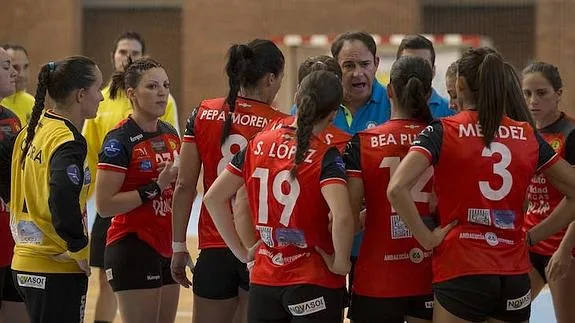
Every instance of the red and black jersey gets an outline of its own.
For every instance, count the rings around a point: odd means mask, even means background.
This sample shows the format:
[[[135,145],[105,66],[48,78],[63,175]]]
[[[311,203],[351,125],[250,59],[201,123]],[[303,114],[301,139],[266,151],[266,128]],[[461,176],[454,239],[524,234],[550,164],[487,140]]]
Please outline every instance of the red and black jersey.
[[[435,167],[434,186],[438,201],[439,218],[442,227],[458,219],[458,224],[446,236],[443,242],[434,249],[432,265],[434,282],[439,282],[460,276],[478,274],[493,274],[497,275],[520,274],[529,272],[531,267],[524,241],[522,208],[526,192],[532,176],[537,172],[557,162],[560,158],[538,133],[528,123],[515,121],[507,117],[503,118],[493,141],[485,147],[477,112],[468,110],[433,123],[422,132],[411,149],[425,155]]]
[[[13,146],[17,135],[21,128],[20,120],[13,112],[6,108],[0,106],[0,267],[8,266],[11,262],[14,247],[14,243],[10,229],[10,217],[8,204],[10,197],[10,187],[11,159]]]
[[[179,154],[180,146],[180,140],[176,130],[170,125],[160,120],[156,132],[151,133],[143,131],[130,116],[121,122],[116,128],[109,132],[104,141],[103,148],[99,155],[98,169],[120,172],[126,174],[120,192],[133,191],[157,179],[159,174],[158,163],[172,161]],[[138,207],[128,212],[115,215],[107,234],[107,246],[130,233],[136,233],[140,239],[146,242],[164,257],[170,257],[172,253],[171,244],[171,227],[172,209],[171,209],[174,186],[172,183],[159,195],[150,199]]]
[[[348,142],[351,140],[352,136],[330,124],[324,131],[321,137],[323,137],[326,144],[331,145],[336,147],[343,153]],[[271,121],[262,131],[266,131],[278,128],[282,126],[290,126],[294,124],[296,117],[294,116],[289,116],[276,119]]]
[[[203,101],[187,121],[186,129],[183,141],[196,144],[204,168],[203,177],[203,185],[204,193],[208,190],[217,177],[232,159],[234,155],[247,146],[248,140],[263,129],[272,120],[285,115],[265,103],[249,99],[238,97],[236,103],[235,109],[231,116],[232,123],[228,138],[222,146],[221,138],[226,118],[229,113],[229,108],[224,102],[226,98],[221,98]],[[217,230],[205,206],[202,204],[198,225],[199,249],[210,248],[218,248],[227,247]]]
[[[250,204],[259,239],[263,242],[256,255],[254,268],[252,269],[250,281],[257,284],[272,286],[281,286],[299,284],[313,284],[331,288],[344,287],[345,277],[331,273],[314,247],[317,246],[332,254],[334,250],[332,236],[328,229],[330,210],[321,192],[323,186],[336,183],[346,185],[345,172],[342,158],[337,148],[325,144],[322,139],[312,136],[309,151],[303,163],[298,166],[295,179],[289,172],[293,168],[296,148],[295,129],[290,127],[281,128],[261,133],[251,140],[246,148],[236,155],[227,168],[231,172],[244,178]]]
[[[525,217],[525,230],[528,230],[535,226],[548,217],[565,196],[553,186],[548,181],[542,173],[538,173],[532,178],[527,192],[528,208]],[[575,130],[575,121],[562,113],[560,118],[552,124],[538,131],[541,135],[561,157],[567,160],[570,164],[575,165]],[[562,231],[531,247],[530,251],[540,254],[550,256],[557,250],[565,234],[566,230]]]
[[[354,272],[353,292],[359,295],[374,297],[401,297],[427,294],[431,293],[432,272],[431,267],[431,252],[427,252],[415,239],[406,225],[392,208],[386,196],[387,189],[391,176],[417,136],[428,125],[419,121],[409,120],[391,120],[379,126],[360,132],[354,136],[347,148],[344,157],[348,176],[361,178],[363,182],[366,206],[366,214],[364,236]],[[433,167],[430,167],[413,187],[412,194],[420,214],[425,221],[433,222],[430,213],[429,202],[432,190]]]

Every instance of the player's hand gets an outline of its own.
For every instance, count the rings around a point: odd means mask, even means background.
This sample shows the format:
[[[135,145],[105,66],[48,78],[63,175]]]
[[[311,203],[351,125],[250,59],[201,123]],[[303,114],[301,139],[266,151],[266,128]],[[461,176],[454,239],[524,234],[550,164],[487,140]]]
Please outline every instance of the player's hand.
[[[319,247],[315,245],[315,250],[320,254],[329,270],[333,273],[339,275],[346,275],[350,272],[351,268],[351,261],[348,259],[344,260],[339,263],[336,263],[335,254],[329,254]]]
[[[262,240],[258,240],[253,246],[247,249],[246,259],[245,259],[244,263],[246,263],[246,264],[254,261],[256,252],[257,252],[259,248],[262,243]]]
[[[175,164],[171,162],[163,162],[158,165],[158,169],[161,169],[160,173],[158,176],[157,182],[160,187],[162,190],[175,181],[178,173],[178,167],[173,165]]]
[[[458,221],[456,220],[443,227],[439,226],[437,227],[432,231],[430,239],[428,239],[428,243],[424,244],[422,242],[422,246],[427,250],[431,250],[441,244],[448,232],[450,231],[457,225]]]
[[[560,247],[552,256],[546,268],[545,272],[548,279],[554,281],[558,281],[562,279],[566,276],[570,269],[573,261],[573,257],[571,251],[567,248],[562,248]]]
[[[65,252],[54,256],[52,256],[52,259],[59,262],[65,262],[76,261],[81,270],[85,273],[88,278],[91,274],[91,268],[87,259],[78,260],[74,260],[68,253],[69,252]]]
[[[188,252],[176,252],[172,254],[171,265],[171,273],[174,280],[179,284],[185,288],[189,288],[193,283],[188,279],[186,271],[186,267],[189,267],[191,272],[194,273],[194,264]]]

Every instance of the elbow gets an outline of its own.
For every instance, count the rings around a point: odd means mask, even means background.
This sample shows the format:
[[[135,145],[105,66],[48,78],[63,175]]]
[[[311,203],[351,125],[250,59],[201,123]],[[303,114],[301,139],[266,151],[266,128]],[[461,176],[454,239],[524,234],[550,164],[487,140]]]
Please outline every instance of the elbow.
[[[110,205],[111,204],[106,201],[101,201],[100,199],[96,198],[96,210],[99,216],[103,218],[113,217],[115,215]]]
[[[400,194],[400,192],[402,188],[398,184],[394,182],[390,182],[387,189],[387,196],[389,201],[393,204],[393,203],[397,198]]]
[[[216,202],[217,198],[213,195],[215,194],[211,194],[211,190],[208,190],[208,192],[206,192],[203,198],[203,201],[204,205],[208,211],[208,213],[212,214],[213,207],[217,201]]]
[[[197,192],[196,185],[189,185],[182,181],[178,179],[175,185],[174,196],[180,195],[191,196],[193,201],[197,195]]]

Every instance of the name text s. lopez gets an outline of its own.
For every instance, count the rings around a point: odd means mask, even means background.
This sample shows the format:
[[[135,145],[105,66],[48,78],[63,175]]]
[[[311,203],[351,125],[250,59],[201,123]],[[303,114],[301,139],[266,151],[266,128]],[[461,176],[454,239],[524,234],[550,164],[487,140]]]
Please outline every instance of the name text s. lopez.
[[[235,113],[235,111],[232,115],[232,123],[244,126],[263,128],[269,123],[268,119],[264,117],[260,116]],[[199,118],[202,120],[215,120],[225,122],[226,118],[228,112],[220,110],[202,110]]]
[[[280,143],[279,144],[274,142],[269,146],[264,146],[264,141],[258,141],[254,150],[252,154],[260,156],[267,155],[268,157],[280,159],[291,159],[295,157],[296,149],[296,145],[291,145]],[[305,163],[313,163],[313,158],[317,150],[313,149],[309,149],[305,159],[304,160]]]
[[[496,132],[496,137],[503,139],[510,139],[521,140],[525,141],[528,139],[525,136],[523,127],[515,126],[508,126],[500,125],[498,130]],[[478,122],[474,124],[470,123],[468,124],[459,124],[459,137],[483,137],[481,126]]]

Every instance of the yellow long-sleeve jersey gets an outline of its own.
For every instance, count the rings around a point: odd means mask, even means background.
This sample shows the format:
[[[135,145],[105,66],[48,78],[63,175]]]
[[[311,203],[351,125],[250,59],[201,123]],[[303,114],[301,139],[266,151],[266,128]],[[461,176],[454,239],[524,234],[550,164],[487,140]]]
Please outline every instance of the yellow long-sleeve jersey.
[[[21,159],[27,133],[26,128],[17,136],[13,152],[11,168],[11,181],[10,224],[15,243],[14,254],[11,267],[16,270],[41,273],[78,273],[82,272],[75,260],[87,259],[89,255],[88,237],[85,216],[85,204],[91,177],[85,161],[86,153],[86,142],[80,133],[70,121],[50,111],[46,111],[39,121],[36,133],[22,167]],[[65,253],[73,259],[57,260],[53,257]]]
[[[109,131],[115,128],[120,122],[128,117],[133,111],[131,103],[124,93],[119,92],[117,98],[113,100],[110,97],[110,91],[109,86],[102,90],[104,99],[99,106],[96,118],[92,119],[86,120],[82,133],[86,139],[88,147],[87,161],[93,178],[95,178],[97,169],[98,155],[100,151],[105,137]],[[176,102],[170,94],[165,113],[160,119],[172,125],[177,130],[179,130]],[[92,187],[89,193],[91,196]]]
[[[19,91],[8,97],[7,97],[0,101],[0,105],[4,106],[13,112],[17,115],[20,121],[23,126],[28,123],[31,116],[32,111],[35,101],[34,97],[25,91]]]

